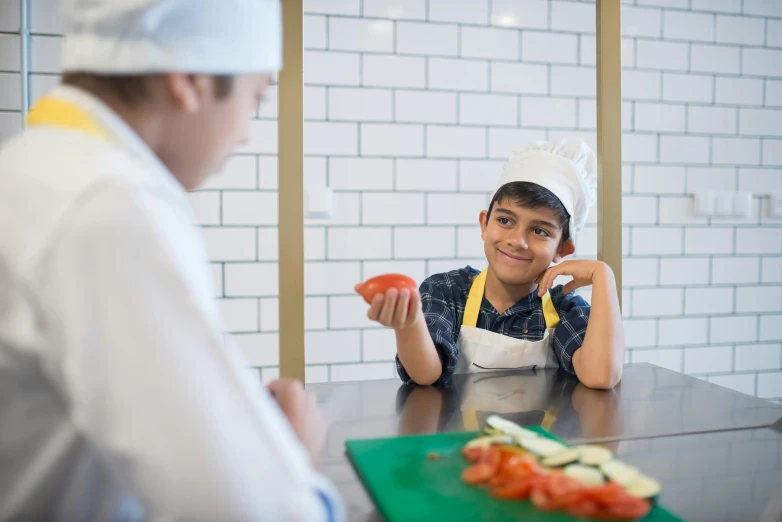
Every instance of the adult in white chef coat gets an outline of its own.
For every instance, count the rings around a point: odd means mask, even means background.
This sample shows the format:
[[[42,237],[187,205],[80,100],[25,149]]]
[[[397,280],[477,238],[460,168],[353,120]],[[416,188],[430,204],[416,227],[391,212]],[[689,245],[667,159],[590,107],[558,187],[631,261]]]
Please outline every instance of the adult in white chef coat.
[[[0,149],[0,520],[86,521],[121,520],[287,521],[343,519],[343,506],[332,485],[315,470],[325,431],[321,412],[300,384],[284,380],[271,384],[272,396],[260,386],[235,346],[222,343],[223,324],[214,299],[206,253],[185,193],[217,170],[234,148],[249,139],[249,119],[281,64],[280,6],[278,0],[70,0],[64,2],[63,84],[37,103],[30,114],[29,128]]]

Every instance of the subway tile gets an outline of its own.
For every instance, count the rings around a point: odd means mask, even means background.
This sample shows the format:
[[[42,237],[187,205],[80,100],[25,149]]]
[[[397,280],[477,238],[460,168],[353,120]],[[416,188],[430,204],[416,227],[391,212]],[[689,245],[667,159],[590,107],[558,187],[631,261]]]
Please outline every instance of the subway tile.
[[[329,229],[328,242],[328,259],[387,259],[391,257],[391,228],[366,227],[346,227]]]
[[[361,124],[361,154],[369,156],[422,156],[424,152],[423,148],[424,144],[423,137],[424,127],[420,125],[402,124]]]
[[[365,52],[392,52],[394,47],[394,29],[393,22],[389,20],[331,17],[329,21],[328,34],[329,48],[333,50],[343,50]]]
[[[278,296],[278,263],[234,263],[226,264],[224,268],[224,275],[225,295],[229,297],[270,296]]]
[[[678,318],[664,318],[660,319],[658,325],[659,329],[658,338],[658,342],[659,346],[687,346],[704,344],[707,342],[708,330],[708,318]]]
[[[734,288],[729,288],[716,287],[712,288],[687,288],[685,291],[685,313],[689,315],[720,314],[728,314],[734,312]]]
[[[428,82],[427,86],[431,89],[457,90],[464,91],[488,91],[488,62],[483,60],[471,60],[440,58],[428,58]]]
[[[428,0],[428,13],[430,21],[453,22],[471,24],[488,24],[489,18],[489,0]]]
[[[705,284],[709,283],[709,258],[686,257],[688,258],[664,258],[660,260],[660,285],[690,285]]]
[[[403,259],[444,258],[449,258],[455,256],[455,229],[451,227],[417,227],[413,228],[397,227],[394,231],[394,259]]]
[[[385,158],[363,158],[333,157],[328,159],[329,179],[329,186],[336,190],[391,190],[393,186],[393,160]]]
[[[458,162],[454,160],[416,159],[398,159],[396,163],[396,189],[402,191],[457,191],[457,178]]]
[[[757,341],[757,331],[758,318],[755,316],[733,316],[731,317],[725,317],[713,318],[710,323],[710,342],[715,343],[739,343]]]
[[[432,24],[420,22],[397,22],[396,27],[396,49],[398,53],[407,54],[420,54],[426,56],[456,56],[459,51],[459,33],[456,25],[444,24]]]
[[[480,212],[486,208],[486,199],[484,195],[478,194],[429,194],[427,197],[427,224],[441,224],[445,225],[456,224],[474,224],[478,222],[478,216]]]
[[[547,66],[543,65],[503,62],[491,62],[490,66],[491,70],[491,91],[496,92],[523,94],[546,94],[548,89],[548,70]]]
[[[519,32],[514,30],[486,27],[462,26],[461,31],[461,55],[465,57],[494,59],[515,60],[519,59]]]
[[[413,193],[364,193],[362,197],[362,223],[372,225],[400,225],[425,224],[425,195]]]
[[[728,284],[759,283],[759,260],[755,257],[730,257],[728,258],[714,258],[712,261],[712,282],[715,284]]]
[[[741,313],[764,312],[778,312],[782,311],[782,286],[768,286],[740,287],[736,288],[736,312]]]
[[[775,343],[769,344],[761,344],[739,345],[735,346],[735,371],[775,370],[782,368],[782,344]]]
[[[362,55],[362,86],[369,86],[405,88],[423,88],[426,84],[426,69],[425,58],[421,57],[396,56],[391,55]]]
[[[684,351],[684,372],[689,374],[727,372],[733,371],[733,346],[719,346],[717,347],[710,347],[686,348]]]

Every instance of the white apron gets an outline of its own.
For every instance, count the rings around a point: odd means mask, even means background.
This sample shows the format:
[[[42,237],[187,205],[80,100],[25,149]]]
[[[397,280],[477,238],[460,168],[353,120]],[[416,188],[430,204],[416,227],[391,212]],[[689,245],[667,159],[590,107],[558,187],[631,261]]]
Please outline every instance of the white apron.
[[[473,373],[465,383],[461,407],[465,430],[477,430],[479,426],[477,412],[514,413],[543,409],[550,390],[549,377],[536,378],[534,389],[521,385],[518,374],[502,375],[479,375],[479,373],[507,370],[558,368],[558,363],[553,351],[554,328],[559,324],[559,317],[548,293],[543,297],[543,310],[547,328],[543,338],[539,341],[527,341],[477,328],[477,322],[484,293],[487,272],[485,270],[475,278],[469,293],[457,346],[459,351],[456,373]],[[548,410],[543,423],[544,427],[550,426],[555,418]]]

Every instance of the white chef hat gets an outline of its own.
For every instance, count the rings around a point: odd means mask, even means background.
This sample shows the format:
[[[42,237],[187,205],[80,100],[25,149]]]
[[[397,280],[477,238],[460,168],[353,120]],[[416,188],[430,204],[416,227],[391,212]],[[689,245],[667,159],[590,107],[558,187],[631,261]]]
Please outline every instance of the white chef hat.
[[[570,235],[572,239],[583,229],[590,207],[596,202],[597,172],[597,160],[595,154],[583,140],[576,138],[564,138],[546,142],[538,141],[513,151],[510,159],[505,166],[495,193],[504,185],[513,182],[528,182],[537,184],[551,191],[560,201],[570,215]]]
[[[63,71],[126,75],[169,72],[216,74],[232,74],[274,72],[281,68],[281,16],[279,0],[63,0],[63,13],[65,38],[62,65]]]

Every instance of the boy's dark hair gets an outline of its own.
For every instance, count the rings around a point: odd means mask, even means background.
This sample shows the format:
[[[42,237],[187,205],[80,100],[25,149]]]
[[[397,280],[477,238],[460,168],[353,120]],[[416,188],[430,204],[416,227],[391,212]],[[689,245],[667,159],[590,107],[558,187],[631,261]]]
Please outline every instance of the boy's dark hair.
[[[156,75],[101,75],[89,73],[65,73],[62,78],[62,84],[80,87],[90,91],[105,90],[117,97],[123,103],[130,107],[134,106],[143,101],[149,94],[149,79]],[[233,86],[234,76],[228,75],[214,75],[215,81],[215,94],[218,99],[223,99],[229,95]]]
[[[496,203],[507,198],[513,201],[519,206],[532,209],[544,207],[548,208],[556,213],[563,231],[561,241],[563,243],[570,239],[569,232],[569,226],[570,216],[560,200],[549,190],[535,183],[517,181],[505,184],[495,193],[489,206],[486,220],[487,224],[493,207]]]

